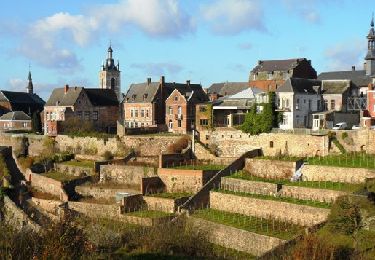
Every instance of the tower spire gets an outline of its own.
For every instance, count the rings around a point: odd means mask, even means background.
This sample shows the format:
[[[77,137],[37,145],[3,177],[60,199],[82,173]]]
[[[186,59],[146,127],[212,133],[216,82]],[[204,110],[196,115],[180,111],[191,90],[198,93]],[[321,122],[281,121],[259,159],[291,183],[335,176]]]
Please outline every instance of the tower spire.
[[[374,11],[372,14],[372,18],[370,26],[373,27],[374,27]]]
[[[30,63],[29,66],[28,80],[27,93],[32,94],[33,94],[33,86],[31,72]]]

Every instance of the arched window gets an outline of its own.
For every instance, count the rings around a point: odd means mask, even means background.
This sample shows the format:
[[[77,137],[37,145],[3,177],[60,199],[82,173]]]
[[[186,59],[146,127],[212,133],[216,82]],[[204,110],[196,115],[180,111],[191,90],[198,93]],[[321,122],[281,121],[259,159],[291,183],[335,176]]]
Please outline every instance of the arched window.
[[[116,84],[115,85],[116,81],[115,78],[111,78],[111,89],[114,89]]]

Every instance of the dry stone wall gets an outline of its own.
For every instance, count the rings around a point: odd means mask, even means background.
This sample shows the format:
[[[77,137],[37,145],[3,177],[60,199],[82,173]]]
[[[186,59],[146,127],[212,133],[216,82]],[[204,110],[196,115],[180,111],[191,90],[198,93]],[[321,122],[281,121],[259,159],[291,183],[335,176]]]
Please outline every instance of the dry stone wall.
[[[256,135],[250,135],[238,130],[218,130],[214,131],[202,131],[200,134],[201,142],[207,142],[216,144],[218,147],[219,155],[223,157],[238,157],[246,152],[257,148],[262,150],[263,154],[267,156],[285,155],[298,156],[314,156],[319,155],[323,156],[328,154],[328,136],[319,136],[277,133],[273,133]],[[208,137],[208,141],[206,140],[206,136]]]
[[[110,151],[114,154],[118,151],[118,142],[117,138],[110,138],[106,139],[91,137],[70,137],[66,135],[58,135],[55,139],[57,146],[60,151],[65,151],[70,152],[97,155],[95,154],[101,155],[105,153],[106,151]]]
[[[275,160],[274,160],[250,158],[246,160],[245,165],[245,169],[253,175],[260,177],[275,179],[290,179],[302,163],[301,161],[295,162]]]
[[[158,175],[165,185],[166,191],[171,193],[178,192],[189,192],[194,193],[200,190],[208,180],[214,176],[218,172],[216,171],[189,170],[176,169],[170,168],[158,168]]]
[[[100,218],[118,218],[120,214],[119,215],[119,210],[120,206],[115,204],[111,205],[98,204],[81,202],[75,202],[69,201],[68,204],[68,208],[82,214],[90,217],[93,218],[99,217]]]
[[[83,167],[70,165],[60,164],[55,164],[55,169],[57,172],[61,172],[69,175],[77,177],[88,176],[94,176],[95,174],[95,172],[93,168]]]
[[[367,169],[361,168],[351,168],[335,167],[315,165],[304,165],[301,171],[304,180],[313,181],[330,181],[334,182],[355,183],[364,183],[366,180],[366,178],[375,178],[375,171]]]
[[[100,187],[84,186],[77,186],[76,188],[75,186],[75,191],[80,194],[84,196],[90,196],[97,199],[106,199],[111,200],[109,199],[114,199],[117,193],[122,192],[127,192],[127,190],[118,188],[104,188]]]
[[[329,209],[318,208],[302,205],[270,200],[263,200],[250,197],[236,196],[238,195],[220,193],[210,191],[210,207],[214,209],[235,213],[266,218],[272,218],[305,226],[312,226],[320,223],[326,220],[330,211]]]
[[[307,200],[311,200],[330,203],[336,201],[338,197],[343,196],[348,194],[346,192],[324,189],[320,189],[303,187],[293,186],[289,186],[283,185],[281,190],[280,191],[279,195],[285,197],[290,197],[298,199]]]
[[[221,188],[227,190],[231,191],[248,193],[253,194],[272,195],[276,195],[278,192],[278,185],[276,184],[264,182],[251,181],[233,178],[228,178],[224,177],[226,178],[221,178]]]
[[[169,213],[174,213],[177,209],[177,207],[184,203],[188,198],[182,198],[174,200],[174,199],[161,198],[157,197],[144,196],[143,199],[145,201],[148,210],[152,210],[161,211]]]
[[[136,150],[140,156],[153,156],[161,154],[161,153],[166,151],[168,146],[172,143],[182,137],[180,136],[125,136],[120,140],[128,147],[130,147]]]
[[[256,256],[259,256],[265,253],[282,244],[286,243],[286,241],[281,239],[258,234],[228,226],[212,222],[197,218],[191,217],[187,221],[192,225],[194,229],[201,231],[207,234],[210,242],[227,248],[231,248],[240,251],[246,252]]]
[[[151,177],[156,175],[156,170],[151,167],[138,166],[122,165],[101,165],[100,168],[100,182],[104,183],[108,182],[120,184],[137,185],[141,189],[142,177]]]

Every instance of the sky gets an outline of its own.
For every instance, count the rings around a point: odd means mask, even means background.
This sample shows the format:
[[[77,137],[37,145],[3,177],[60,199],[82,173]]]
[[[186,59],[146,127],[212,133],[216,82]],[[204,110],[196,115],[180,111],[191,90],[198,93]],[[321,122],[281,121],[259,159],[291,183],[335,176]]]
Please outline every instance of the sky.
[[[0,11],[0,89],[19,91],[26,90],[29,65],[31,69],[35,92],[47,100],[53,89],[68,84],[72,86],[99,87],[98,73],[110,43],[114,51],[114,59],[120,62],[122,92],[126,92],[131,83],[145,82],[148,77],[157,82],[162,74],[167,81],[201,83],[203,87],[209,87],[212,83],[228,81],[248,81],[249,73],[259,60],[305,57],[312,60],[312,64],[318,73],[335,70],[350,70],[352,65],[362,69],[367,46],[366,36],[370,28],[372,0],[167,0],[63,0],[15,0],[3,2]]]

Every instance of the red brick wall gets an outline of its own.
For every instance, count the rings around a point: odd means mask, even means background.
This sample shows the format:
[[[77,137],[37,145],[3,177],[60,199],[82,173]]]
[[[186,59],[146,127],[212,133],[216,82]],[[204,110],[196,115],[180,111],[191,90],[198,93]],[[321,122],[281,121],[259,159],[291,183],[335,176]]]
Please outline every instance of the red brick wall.
[[[190,123],[188,123],[189,116],[190,116],[188,112],[188,105],[186,100],[184,96],[183,96],[176,90],[172,92],[172,93],[168,98],[165,103],[166,103],[166,108],[165,121],[168,127],[168,131],[170,131],[176,133],[182,133],[184,134],[191,130],[190,129]],[[181,113],[182,117],[180,121],[181,121],[181,127],[178,126],[179,117],[178,112],[178,107],[181,107]],[[171,121],[173,122],[173,126],[171,129],[169,123]],[[170,112],[169,108],[172,108],[172,114],[170,114]]]
[[[27,124],[25,128],[24,123],[25,122],[15,121],[1,121],[0,124],[0,129],[3,130],[31,130],[31,121],[26,122]],[[11,126],[9,126],[9,123],[11,123]]]
[[[276,87],[280,87],[283,83],[284,85],[285,80],[257,80],[253,81],[250,81],[249,84],[250,87],[256,87],[266,92],[270,91],[274,92],[276,89]]]
[[[371,90],[370,92],[370,89],[367,93],[368,104],[367,105],[369,113],[371,117],[375,117],[375,90]]]

